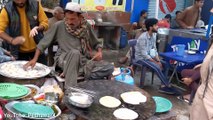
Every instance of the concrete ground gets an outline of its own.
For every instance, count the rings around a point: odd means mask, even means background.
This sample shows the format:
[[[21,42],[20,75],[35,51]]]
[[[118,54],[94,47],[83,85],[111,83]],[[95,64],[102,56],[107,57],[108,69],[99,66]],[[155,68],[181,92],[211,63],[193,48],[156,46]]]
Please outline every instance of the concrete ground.
[[[143,89],[153,96],[159,96],[164,97],[168,99],[172,102],[173,106],[171,110],[169,112],[157,115],[149,119],[154,120],[172,120],[176,119],[177,120],[189,120],[189,110],[190,106],[185,102],[178,99],[177,100],[177,96],[173,95],[168,95],[157,92],[160,85],[160,81],[156,75],[155,75],[153,84],[151,84],[151,73],[149,72],[147,72],[146,76],[145,85]],[[108,61],[113,62],[116,67],[127,66],[128,66],[128,62],[124,65],[119,64],[118,61],[120,57],[125,56],[126,52],[128,51],[128,47],[123,49],[117,50],[104,50],[103,53],[104,59]],[[135,74],[134,77],[135,83],[138,87],[139,86],[140,74],[140,69],[138,69]]]

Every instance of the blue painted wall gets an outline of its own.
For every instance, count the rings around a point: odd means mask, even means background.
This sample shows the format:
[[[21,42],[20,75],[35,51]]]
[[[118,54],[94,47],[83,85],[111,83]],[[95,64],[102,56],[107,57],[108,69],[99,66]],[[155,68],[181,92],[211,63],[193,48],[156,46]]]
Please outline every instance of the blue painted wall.
[[[131,14],[130,22],[133,23],[133,22],[137,22],[139,20],[140,12],[143,10],[148,10],[148,8],[149,0],[134,0],[134,5],[133,12]],[[130,1],[132,0],[128,0],[126,1]]]
[[[131,12],[131,8],[132,0],[126,0],[126,4],[125,11],[127,12]]]
[[[205,25],[209,23],[208,22],[210,17],[210,10],[213,6],[213,4],[212,0],[205,0],[204,2],[204,6],[202,8],[201,18],[205,23]]]

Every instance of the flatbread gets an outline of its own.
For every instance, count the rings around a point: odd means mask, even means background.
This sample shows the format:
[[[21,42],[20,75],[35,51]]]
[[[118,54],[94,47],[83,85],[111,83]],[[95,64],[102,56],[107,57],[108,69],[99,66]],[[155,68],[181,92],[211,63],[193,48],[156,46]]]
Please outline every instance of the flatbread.
[[[138,113],[137,113],[134,111],[130,109],[126,108],[120,108],[116,110],[113,112],[113,114],[117,119],[128,120],[133,120],[138,118]]]
[[[121,97],[124,102],[130,104],[135,105],[139,105],[137,104],[143,103],[147,101],[147,97],[142,94],[141,92],[136,91],[132,91],[130,92],[126,92],[121,94]]]
[[[99,103],[104,106],[110,108],[114,108],[118,107],[121,103],[120,100],[117,99],[117,98],[110,96],[105,96],[99,99]]]

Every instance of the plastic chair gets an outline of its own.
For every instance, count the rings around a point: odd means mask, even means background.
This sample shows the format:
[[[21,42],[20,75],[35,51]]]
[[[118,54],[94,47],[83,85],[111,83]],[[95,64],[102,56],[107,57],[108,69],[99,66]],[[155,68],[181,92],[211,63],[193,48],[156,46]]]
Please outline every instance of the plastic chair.
[[[135,46],[137,43],[137,39],[130,39],[132,40],[128,40],[128,43],[131,49],[130,52],[130,65],[133,65],[134,70],[134,72],[137,67],[141,67],[142,69],[140,79],[140,87],[143,87],[145,78],[146,71],[148,67],[142,64],[137,63],[137,61],[135,59]],[[154,71],[152,71],[152,79],[151,84],[153,84],[154,76]]]

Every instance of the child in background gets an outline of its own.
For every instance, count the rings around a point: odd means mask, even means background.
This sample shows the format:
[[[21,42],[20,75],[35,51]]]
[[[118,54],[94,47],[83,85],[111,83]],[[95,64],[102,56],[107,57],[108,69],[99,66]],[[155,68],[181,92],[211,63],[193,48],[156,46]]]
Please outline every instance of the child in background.
[[[14,61],[15,59],[11,54],[10,52],[6,50],[1,47],[0,48],[0,63],[6,62],[9,61]]]

